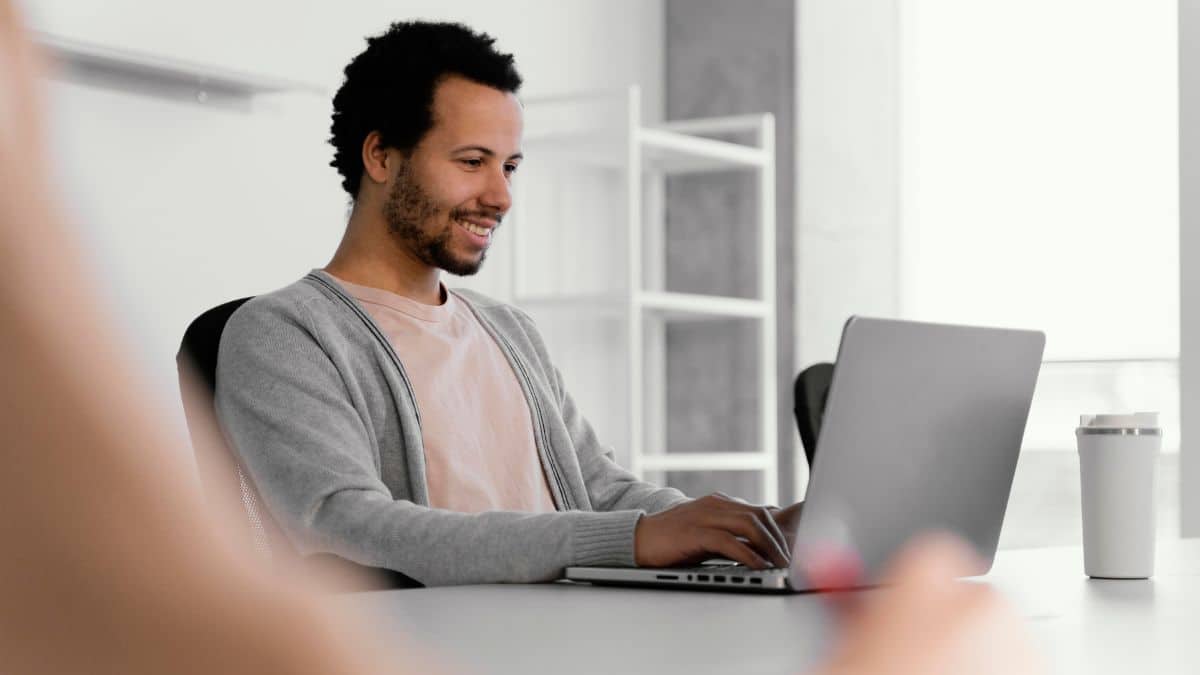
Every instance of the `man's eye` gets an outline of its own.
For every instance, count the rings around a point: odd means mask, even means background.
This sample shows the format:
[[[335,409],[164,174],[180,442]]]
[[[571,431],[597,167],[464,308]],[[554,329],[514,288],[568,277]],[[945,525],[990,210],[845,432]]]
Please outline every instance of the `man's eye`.
[[[474,158],[460,160],[468,166],[475,168],[481,167],[483,163],[482,159]]]
[[[506,164],[505,169],[508,174],[512,174],[516,172],[519,166],[515,164]]]

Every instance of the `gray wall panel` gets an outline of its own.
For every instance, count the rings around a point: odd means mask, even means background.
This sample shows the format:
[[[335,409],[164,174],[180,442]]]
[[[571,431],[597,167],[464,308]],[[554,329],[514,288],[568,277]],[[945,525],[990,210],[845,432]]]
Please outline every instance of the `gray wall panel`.
[[[794,493],[792,393],[794,338],[794,178],[795,4],[793,0],[764,0],[737,3],[712,0],[666,0],[665,112],[667,120],[769,112],[776,118],[777,259],[778,431],[780,494],[784,502]],[[667,329],[668,450],[675,452],[724,452],[756,449],[757,442],[756,326],[749,322],[718,325],[676,324]],[[753,179],[744,174],[675,177],[666,185],[666,286],[671,291],[754,296],[757,276],[756,196]],[[754,474],[732,472],[720,475],[722,490],[752,499],[759,495]],[[692,494],[711,491],[715,476],[672,473],[671,483]]]

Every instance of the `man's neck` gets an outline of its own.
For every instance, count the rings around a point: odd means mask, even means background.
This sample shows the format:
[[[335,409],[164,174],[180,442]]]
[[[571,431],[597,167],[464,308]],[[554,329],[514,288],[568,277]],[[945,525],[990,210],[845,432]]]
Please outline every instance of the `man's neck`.
[[[439,269],[426,264],[388,235],[386,224],[380,219],[368,220],[356,207],[351,215],[344,236],[334,256],[324,269],[333,276],[354,284],[385,290],[431,306],[443,304]]]

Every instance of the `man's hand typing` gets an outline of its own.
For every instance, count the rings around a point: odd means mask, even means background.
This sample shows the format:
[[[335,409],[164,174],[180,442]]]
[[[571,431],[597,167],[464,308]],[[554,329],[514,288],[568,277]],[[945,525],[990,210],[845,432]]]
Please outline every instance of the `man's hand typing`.
[[[717,493],[684,503],[662,512],[641,517],[635,532],[635,562],[640,567],[660,567],[696,564],[708,558],[723,557],[756,569],[788,566],[790,557],[785,537],[768,507],[751,505]]]

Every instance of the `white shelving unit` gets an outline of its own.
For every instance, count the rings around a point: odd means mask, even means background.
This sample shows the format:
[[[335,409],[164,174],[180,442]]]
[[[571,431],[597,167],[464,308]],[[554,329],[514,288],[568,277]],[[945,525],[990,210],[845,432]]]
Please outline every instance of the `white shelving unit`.
[[[533,161],[553,161],[561,171],[614,171],[607,184],[623,207],[609,214],[613,222],[592,224],[621,242],[603,249],[612,255],[611,274],[601,274],[608,287],[579,288],[575,267],[585,265],[584,255],[573,259],[572,252],[588,243],[570,244],[571,236],[558,233],[558,224],[528,222],[519,210],[511,234],[513,241],[513,300],[535,314],[572,323],[587,317],[618,320],[624,323],[625,410],[618,418],[628,428],[629,468],[640,477],[670,471],[755,471],[761,475],[761,495],[769,504],[777,501],[775,290],[774,118],[769,114],[678,121],[649,126],[641,124],[640,92],[633,86],[627,91],[527,101],[526,155]],[[757,449],[691,453],[667,452],[666,423],[666,326],[671,323],[730,319],[753,321],[758,324],[759,442]],[[664,179],[678,174],[733,170],[753,171],[757,179],[759,266],[757,298],[741,298],[666,292]],[[524,278],[547,264],[542,258],[526,266],[532,245],[552,249],[555,238],[567,240],[556,256],[564,267],[558,276],[531,283]],[[517,181],[517,208],[533,199],[548,198],[546,184]],[[566,206],[561,229],[569,229],[572,213],[588,213],[586,208]],[[714,135],[754,138],[747,144],[715,139]],[[575,239],[580,242],[595,233],[585,231]],[[593,257],[604,254],[595,248],[587,253]]]

